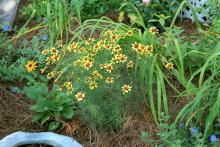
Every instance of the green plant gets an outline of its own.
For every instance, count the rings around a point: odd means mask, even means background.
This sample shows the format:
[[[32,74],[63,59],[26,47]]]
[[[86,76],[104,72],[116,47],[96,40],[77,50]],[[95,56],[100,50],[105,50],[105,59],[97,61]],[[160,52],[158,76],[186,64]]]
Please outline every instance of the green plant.
[[[200,147],[202,146],[207,147],[209,146],[216,147],[220,144],[219,143],[217,138],[210,138],[205,141],[205,143],[202,142],[202,136],[203,136],[202,132],[199,131],[199,128],[195,127],[193,127],[195,125],[191,124],[192,127],[189,126],[190,125],[185,125],[183,122],[177,127],[175,123],[171,123],[170,125],[170,117],[163,114],[162,112],[160,122],[158,126],[159,132],[155,134],[160,139],[153,140],[152,137],[155,136],[154,134],[150,134],[146,132],[142,132],[141,135],[141,140],[147,144],[148,144],[160,147],[166,146],[173,147]]]
[[[153,20],[158,19],[158,15],[160,17],[168,17],[166,20],[166,25],[171,23],[172,19],[176,12],[179,6],[181,1],[179,0],[171,0],[173,1],[165,0],[154,0],[149,3],[150,4],[145,4],[140,0],[127,0],[125,4],[124,3],[125,7],[123,10],[127,12],[131,22],[132,23],[136,20],[134,19],[139,19],[140,16],[137,16],[132,5],[131,5],[127,3],[132,3],[138,10],[143,18],[145,23],[148,24]]]
[[[8,42],[6,45],[3,43],[6,42],[7,36],[5,39],[1,38],[2,39],[2,43],[0,44],[4,44],[4,46],[0,47],[2,48],[2,51],[0,57],[1,57],[0,62],[0,78],[7,81],[13,81],[15,80],[22,81],[27,78],[27,76],[30,74],[26,71],[25,67],[28,61],[33,60],[33,59],[38,61],[38,65],[40,66],[44,64],[43,61],[40,50],[41,47],[45,46],[45,44],[41,42],[37,36],[34,36],[30,44],[29,42],[28,44],[27,40],[19,40],[17,44],[18,48],[15,48],[15,43],[14,45],[12,41]]]
[[[35,82],[33,86],[31,86],[25,87],[24,92],[28,98],[34,99],[33,100],[37,103],[34,105],[30,107],[32,108],[30,108],[34,113],[33,118],[33,122],[40,122],[41,124],[48,123],[49,123],[48,128],[50,130],[54,130],[58,128],[63,121],[63,119],[70,119],[74,116],[74,112],[76,109],[76,104],[70,95],[65,92],[63,92],[59,91],[59,89],[58,85],[55,85],[51,91],[48,90],[48,85],[45,83]]]
[[[79,10],[81,15],[80,17],[84,20],[88,19],[89,18],[96,18],[102,16],[111,11],[117,10],[120,6],[121,5],[121,1],[117,0],[110,0],[112,1],[106,0],[101,0],[103,1],[97,0],[88,0],[90,1],[84,0],[77,0],[79,1],[73,0],[69,0],[71,4],[71,5],[74,9],[73,10],[74,13],[79,14]],[[117,15],[116,11],[114,14],[116,13]]]

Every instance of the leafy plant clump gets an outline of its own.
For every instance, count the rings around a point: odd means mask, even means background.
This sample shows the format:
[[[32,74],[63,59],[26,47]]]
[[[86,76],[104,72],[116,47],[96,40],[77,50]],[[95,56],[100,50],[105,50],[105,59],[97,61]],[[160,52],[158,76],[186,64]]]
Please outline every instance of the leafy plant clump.
[[[24,89],[24,93],[25,93],[27,97],[33,99],[36,103],[35,105],[31,106],[31,110],[36,113],[33,116],[33,122],[40,122],[41,124],[48,123],[49,123],[48,128],[50,130],[54,130],[58,128],[63,120],[64,119],[70,119],[72,118],[74,114],[74,110],[76,109],[76,103],[75,103],[73,98],[65,92],[61,92],[56,85],[53,87],[52,91],[49,91],[48,86],[47,84],[38,82],[35,82],[33,86],[29,86]]]

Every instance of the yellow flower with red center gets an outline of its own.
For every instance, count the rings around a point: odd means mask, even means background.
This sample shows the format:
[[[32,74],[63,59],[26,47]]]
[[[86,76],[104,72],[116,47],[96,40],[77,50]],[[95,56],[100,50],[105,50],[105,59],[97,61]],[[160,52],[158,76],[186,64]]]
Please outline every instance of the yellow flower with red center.
[[[126,84],[122,86],[122,90],[123,94],[129,93],[132,89],[132,86],[131,86],[127,84]]]
[[[73,90],[73,86],[71,82],[66,82],[63,84],[63,88],[64,86],[67,90],[72,91]]]
[[[114,57],[113,57],[110,62],[111,64],[115,64],[120,62]]]
[[[48,62],[46,63],[48,66],[52,64],[52,61],[50,57],[46,57],[48,58],[44,61]]]
[[[53,62],[58,61],[60,59],[59,55],[55,54],[56,55],[52,55],[50,58]]]
[[[89,38],[85,43],[85,45],[88,45],[92,43],[95,39],[93,38]]]
[[[56,55],[60,52],[55,48],[54,47],[50,49],[50,50],[53,55]]]
[[[112,77],[107,77],[105,80],[106,83],[111,84],[115,81],[112,81],[115,79]]]
[[[58,48],[62,48],[63,44],[63,41],[62,40],[58,40],[57,45],[58,43]]]
[[[54,77],[54,72],[49,72],[47,75],[47,79],[49,79],[49,80]]]
[[[127,56],[123,54],[122,53],[120,58],[121,59],[119,59],[121,63],[123,63],[127,61]]]
[[[112,35],[111,38],[111,40],[116,41],[114,40],[118,39],[118,36],[116,35]]]
[[[119,53],[115,54],[113,58],[112,57],[111,61],[112,64],[119,63],[123,63],[127,61],[127,56],[123,54],[117,54]]]
[[[118,53],[122,50],[120,46],[121,45],[118,45],[116,46],[112,49],[113,53],[111,54]]]
[[[89,54],[89,55],[93,57],[97,55],[97,51],[93,51],[93,52]]]
[[[132,44],[132,48],[141,56],[147,56],[151,54],[152,54],[153,50],[153,46],[151,45],[146,45],[146,46],[142,44],[134,42],[136,43]]]
[[[111,64],[106,64],[105,67],[107,71],[107,72],[111,73],[113,69],[113,65],[110,63]]]
[[[46,55],[48,54],[48,50],[43,50],[41,53],[41,54]]]
[[[77,59],[79,60],[77,60],[73,62],[74,66],[78,66],[81,65],[81,60]]]
[[[153,34],[158,34],[159,30],[155,27],[150,27],[149,29],[149,33],[150,32]]]
[[[81,92],[78,92],[75,96],[77,101],[82,101],[85,97],[85,93]]]
[[[95,79],[103,78],[102,77],[102,76],[96,69],[95,72],[94,70],[92,74]]]
[[[89,88],[92,90],[98,87],[98,84],[94,81],[90,81],[89,84]]]
[[[153,46],[152,45],[148,45],[144,47],[142,51],[143,55],[148,55],[152,54],[153,50]]]
[[[168,63],[164,66],[169,70],[175,69],[174,68],[174,64],[172,63]]]
[[[127,68],[133,68],[134,66],[134,65],[133,61],[129,61],[127,64]]]
[[[69,52],[75,52],[73,53],[81,52],[81,50],[78,44],[79,43],[74,42],[68,46],[67,49]]]
[[[135,51],[136,50],[139,48],[139,45],[136,41],[133,45],[132,43],[132,47]]]
[[[104,47],[104,46],[106,42],[105,40],[101,40],[97,43],[102,47]]]
[[[27,72],[31,72],[35,70],[36,70],[37,66],[38,63],[35,61],[30,61],[26,64],[25,68],[26,66],[26,70]]]
[[[111,45],[109,44],[108,44],[104,47],[108,50],[112,49],[111,48]]]
[[[123,39],[127,36],[124,34],[123,34],[119,36],[121,37],[119,38]]]
[[[109,30],[104,33],[105,36],[112,35],[114,32],[111,30]]]
[[[128,37],[132,36],[132,31],[128,31],[127,34],[127,36],[130,36]]]
[[[86,61],[84,62],[83,63],[83,67],[87,70],[88,70],[93,66],[93,62]]]
[[[83,59],[83,67],[88,70],[89,69],[93,66],[94,62],[94,60],[88,56],[84,56]]]

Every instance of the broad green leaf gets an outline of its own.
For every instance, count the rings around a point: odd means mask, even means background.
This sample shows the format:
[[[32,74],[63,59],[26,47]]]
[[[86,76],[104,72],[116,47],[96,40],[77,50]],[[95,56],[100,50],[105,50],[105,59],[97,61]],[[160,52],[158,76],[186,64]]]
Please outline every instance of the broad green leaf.
[[[58,121],[54,121],[50,123],[48,129],[48,130],[52,131],[57,129],[60,125],[60,122]]]
[[[71,108],[73,107],[68,106],[70,107],[67,107],[63,110],[61,114],[62,114],[63,117],[67,119],[71,119],[73,117],[74,113],[73,109]]]

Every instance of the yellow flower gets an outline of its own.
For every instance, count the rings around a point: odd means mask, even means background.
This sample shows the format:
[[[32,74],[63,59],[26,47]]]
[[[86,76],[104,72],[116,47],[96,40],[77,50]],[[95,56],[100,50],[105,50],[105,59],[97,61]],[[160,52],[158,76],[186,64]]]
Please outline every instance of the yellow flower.
[[[114,41],[119,38],[117,35],[112,35],[111,38],[112,41]]]
[[[104,47],[108,50],[111,49],[111,45],[109,44],[108,44]]]
[[[82,101],[85,97],[85,93],[81,92],[78,92],[75,96],[77,101]]]
[[[67,47],[67,50],[70,52],[75,52],[73,53],[80,52],[81,52],[81,50],[78,44],[79,43],[73,42],[72,44]]]
[[[113,80],[115,80],[111,77],[107,77],[105,81],[105,82],[109,84],[113,83]]]
[[[132,36],[132,31],[128,31],[127,34],[127,36],[130,36],[128,37]]]
[[[151,54],[152,54],[153,50],[153,46],[151,45],[146,45],[146,46],[142,44],[134,42],[136,43],[132,44],[132,48],[140,55],[143,56],[147,56]]]
[[[83,67],[87,70],[88,70],[93,66],[94,62],[95,61],[91,58],[87,56],[84,56],[83,59]]]
[[[92,62],[87,61],[83,62],[83,67],[88,70],[93,66],[93,62]]]
[[[101,74],[96,70],[94,71],[93,71],[92,75],[93,75],[95,79],[97,79],[102,78]]]
[[[50,49],[50,50],[53,55],[57,55],[59,51],[57,49],[53,47],[53,48]]]
[[[132,86],[126,84],[122,86],[122,90],[123,94],[128,93],[132,90]]]
[[[77,59],[77,60],[73,62],[74,66],[81,65],[81,60]]]
[[[134,66],[134,65],[133,61],[129,61],[127,64],[127,68],[133,68]]]
[[[132,43],[132,47],[135,51],[136,50],[139,48],[139,45],[136,41],[133,45]]]
[[[54,62],[57,61],[60,59],[59,55],[55,55],[57,54],[53,55],[49,58]]]
[[[122,54],[121,55],[120,59],[119,59],[121,63],[123,63],[127,61],[127,56],[126,56]]]
[[[153,34],[158,34],[159,30],[155,27],[150,27],[149,29],[149,33],[150,32]]]
[[[58,48],[62,48],[63,44],[62,42],[64,41],[60,40],[56,43],[58,44]]]
[[[68,90],[71,91],[73,90],[73,86],[71,82],[66,82],[62,85]]]
[[[124,11],[123,11],[119,13],[118,21],[121,22],[124,20],[124,13],[125,15]]]
[[[41,54],[46,55],[48,54],[48,50],[43,50],[41,53]]]
[[[36,70],[37,66],[38,63],[34,61],[30,61],[26,64],[26,68],[27,72],[31,72],[35,70]]]
[[[52,79],[50,78],[54,77],[54,72],[51,72],[47,74],[47,79]]]
[[[107,72],[111,73],[113,69],[113,67],[111,63],[110,64],[106,64],[105,67],[107,71]]]
[[[172,63],[167,63],[165,66],[166,68],[170,70],[174,69],[174,64]]]
[[[93,38],[89,38],[85,43],[85,45],[88,45],[92,43],[95,39]]]
[[[98,84],[94,81],[90,81],[89,84],[89,88],[92,90],[98,87]]]
[[[122,50],[120,46],[121,45],[118,45],[116,46],[112,49],[113,53],[112,54],[120,52]]]

